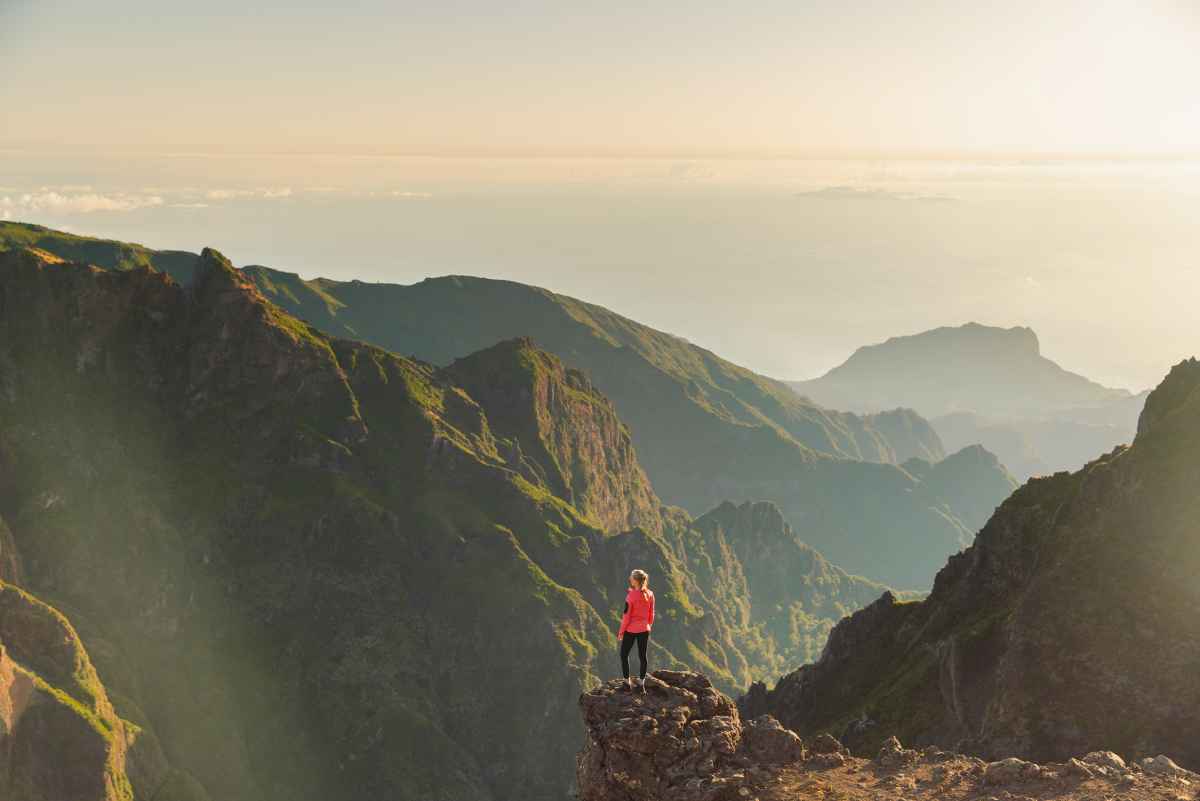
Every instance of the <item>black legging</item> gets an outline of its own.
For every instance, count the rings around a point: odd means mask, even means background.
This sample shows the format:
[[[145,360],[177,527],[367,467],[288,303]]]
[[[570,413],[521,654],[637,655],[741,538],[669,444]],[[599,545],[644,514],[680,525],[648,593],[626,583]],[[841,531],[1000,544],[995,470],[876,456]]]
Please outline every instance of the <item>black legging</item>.
[[[640,664],[639,677],[644,680],[647,672],[647,651],[649,635],[649,631],[637,633],[625,632],[620,647],[620,654],[624,679],[628,679],[630,675],[629,656],[635,641],[637,645]]]

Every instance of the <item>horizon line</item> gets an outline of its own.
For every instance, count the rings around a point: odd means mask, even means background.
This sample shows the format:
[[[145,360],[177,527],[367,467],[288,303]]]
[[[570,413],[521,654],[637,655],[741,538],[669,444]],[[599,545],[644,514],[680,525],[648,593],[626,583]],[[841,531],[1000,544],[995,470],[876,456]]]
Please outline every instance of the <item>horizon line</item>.
[[[113,155],[135,155],[170,158],[318,158],[322,157],[453,160],[651,160],[770,161],[1001,161],[1009,162],[1120,161],[1170,162],[1200,160],[1200,151],[1028,150],[945,149],[899,150],[769,150],[757,151],[725,149],[642,150],[566,149],[467,148],[448,150],[426,149],[393,149],[376,146],[350,146],[338,148],[305,148],[283,149],[229,148],[208,144],[187,144],[170,146],[124,145],[99,145],[80,143],[28,144],[0,144],[0,155],[59,155],[78,153],[94,156]]]

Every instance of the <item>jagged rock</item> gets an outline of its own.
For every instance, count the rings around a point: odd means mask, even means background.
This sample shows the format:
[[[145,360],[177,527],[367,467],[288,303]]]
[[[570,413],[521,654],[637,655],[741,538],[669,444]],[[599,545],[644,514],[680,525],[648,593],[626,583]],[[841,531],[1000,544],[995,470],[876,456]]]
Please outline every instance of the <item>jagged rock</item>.
[[[1093,769],[1079,759],[1075,758],[1070,758],[1066,764],[1064,769],[1065,775],[1086,779],[1094,777]]]
[[[917,751],[903,748],[898,738],[892,736],[885,742],[878,755],[876,760],[882,767],[894,767],[914,762],[921,756]]]
[[[743,730],[743,736],[750,754],[759,761],[767,764],[796,762],[804,759],[805,753],[803,742],[794,732],[786,729],[772,717],[764,715],[746,723]]]

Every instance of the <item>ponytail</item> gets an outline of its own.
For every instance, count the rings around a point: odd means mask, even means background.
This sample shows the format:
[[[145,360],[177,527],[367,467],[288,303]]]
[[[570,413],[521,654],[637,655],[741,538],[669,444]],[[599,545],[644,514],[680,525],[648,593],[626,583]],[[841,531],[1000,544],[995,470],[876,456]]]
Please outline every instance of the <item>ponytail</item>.
[[[644,600],[649,600],[650,595],[648,587],[648,581],[649,577],[646,571],[640,569],[636,569],[631,572],[631,577],[635,582]]]

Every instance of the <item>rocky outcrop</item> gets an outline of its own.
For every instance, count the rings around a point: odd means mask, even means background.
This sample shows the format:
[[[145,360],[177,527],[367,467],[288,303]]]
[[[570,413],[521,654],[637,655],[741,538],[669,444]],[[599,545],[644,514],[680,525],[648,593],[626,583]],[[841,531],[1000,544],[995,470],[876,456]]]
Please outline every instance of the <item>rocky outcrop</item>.
[[[1200,767],[1200,681],[1193,667],[1200,662],[1200,544],[1195,523],[1200,513],[1195,487],[1200,473],[1200,362],[1180,363],[1149,397],[1136,441],[1095,461],[1079,472],[1032,480],[1007,500],[980,532],[973,547],[949,560],[926,600],[906,604],[889,595],[836,625],[820,660],[780,679],[775,688],[755,687],[740,702],[744,714],[771,713],[802,735],[823,730],[838,732],[852,748],[875,749],[892,734],[918,745],[953,747],[988,758],[1058,760],[1106,748],[1137,759],[1168,753],[1186,767]]]
[[[1189,798],[1200,778],[1162,755],[1129,765],[1114,752],[1100,751],[1058,762],[1040,764],[1013,757],[987,761],[931,747],[920,750],[905,748],[896,737],[888,738],[873,759],[858,757],[827,732],[805,742],[768,715],[745,722],[727,698],[716,692],[702,674],[658,670],[647,679],[645,692],[631,691],[618,681],[599,686],[579,697],[587,741],[576,762],[580,801],[789,801],[801,798],[852,798],[864,801],[965,798],[1057,799],[1061,801],[1099,801],[1117,796],[1132,801]]]
[[[578,784],[580,801],[639,801],[677,799],[737,799],[755,786],[758,776],[747,776],[749,766],[799,762],[804,756],[804,746],[796,735],[779,726],[772,718],[762,718],[743,726],[735,706],[700,674],[658,670],[646,679],[645,692],[632,692],[619,681],[608,683],[581,696],[580,703],[587,733],[586,743],[578,759]]]

